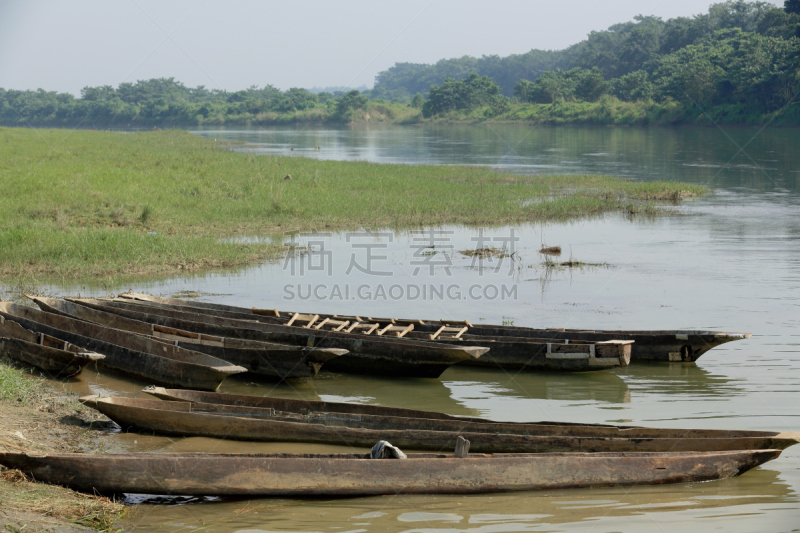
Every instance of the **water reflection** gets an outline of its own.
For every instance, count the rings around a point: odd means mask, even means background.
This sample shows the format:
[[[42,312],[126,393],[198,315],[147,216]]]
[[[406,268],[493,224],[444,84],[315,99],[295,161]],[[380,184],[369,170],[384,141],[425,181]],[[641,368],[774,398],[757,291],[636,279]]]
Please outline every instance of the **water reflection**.
[[[710,372],[695,364],[669,364],[646,362],[638,362],[622,369],[614,370],[616,374],[624,379],[634,395],[660,397],[666,400],[679,400],[726,398],[746,394],[747,390],[743,386],[743,380],[728,377]]]
[[[550,372],[507,372],[503,370],[461,368],[456,366],[447,370],[441,378],[450,389],[457,389],[459,397],[465,397],[473,400],[486,399],[491,396],[513,398],[522,400],[533,399],[612,403],[627,403],[631,401],[631,391],[625,380],[611,372],[589,372],[570,374]]]
[[[194,133],[203,136],[246,143],[235,149],[261,154],[281,154],[331,160],[365,160],[384,163],[486,165],[524,173],[604,174],[634,177],[638,179],[672,179],[706,184],[713,187],[742,188],[758,191],[786,190],[797,192],[800,188],[800,174],[795,171],[800,161],[796,147],[800,141],[800,132],[796,129],[779,129],[735,128],[723,133],[713,128],[646,128],[534,127],[527,125],[491,125],[431,125],[419,127],[361,128],[328,129],[281,127],[263,129],[199,130]]]

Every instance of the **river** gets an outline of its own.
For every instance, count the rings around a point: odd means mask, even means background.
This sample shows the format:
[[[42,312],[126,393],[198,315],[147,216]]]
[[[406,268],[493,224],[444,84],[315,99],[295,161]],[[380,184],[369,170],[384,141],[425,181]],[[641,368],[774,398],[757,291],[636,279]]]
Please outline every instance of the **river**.
[[[346,376],[277,386],[240,379],[226,380],[221,390],[411,407],[515,421],[552,420],[697,428],[800,430],[800,132],[791,129],[531,128],[519,125],[336,129],[296,128],[197,131],[197,135],[240,142],[236,149],[259,154],[414,164],[484,165],[516,173],[602,173],[638,180],[675,180],[709,185],[713,195],[688,201],[659,218],[630,220],[618,214],[570,223],[487,228],[442,227],[398,234],[381,228],[347,234],[311,233],[292,237],[310,253],[237,271],[166,279],[111,288],[169,295],[194,293],[202,299],[239,305],[371,315],[461,319],[528,326],[645,329],[710,329],[753,332],[753,338],[712,349],[695,364],[633,364],[619,371],[572,375],[511,373],[452,368],[438,380],[396,380]],[[676,529],[742,531],[796,531],[800,522],[800,448],[786,450],[780,458],[738,478],[717,482],[657,487],[630,487],[481,496],[389,497],[314,501],[131,498],[142,503],[121,526],[136,531],[450,532],[583,531],[670,531]],[[169,439],[120,433],[119,448],[210,451],[337,450],[342,447],[237,443],[205,439]],[[146,384],[88,373],[71,386],[79,392],[134,394]],[[514,257],[479,260],[464,254],[481,242],[513,247]],[[574,268],[547,266],[538,251],[542,244],[562,246],[562,256],[585,264]],[[46,289],[55,294],[106,295],[109,288],[54,286]]]

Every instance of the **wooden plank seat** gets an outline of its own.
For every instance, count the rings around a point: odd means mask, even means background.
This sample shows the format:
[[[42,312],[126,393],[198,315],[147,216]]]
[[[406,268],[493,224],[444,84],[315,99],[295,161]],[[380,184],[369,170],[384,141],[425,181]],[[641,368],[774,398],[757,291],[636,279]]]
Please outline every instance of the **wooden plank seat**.
[[[159,325],[151,324],[151,337],[159,339],[173,341],[190,341],[199,344],[211,346],[224,346],[224,338],[216,336],[177,329]]]
[[[459,327],[441,326],[437,331],[429,335],[430,340],[435,340],[439,338],[459,339],[462,335],[468,331],[468,326]]]
[[[354,333],[371,334],[381,326],[377,323],[366,323],[356,321],[343,331],[349,333]]]
[[[318,314],[312,315],[308,314],[294,313],[287,323],[286,326],[299,326],[309,328],[320,318]],[[297,324],[297,322],[306,322],[306,324]]]
[[[414,324],[402,325],[395,325],[390,323],[383,328],[376,331],[376,335],[381,336],[388,333],[390,335],[398,337],[404,337],[408,333],[414,329]]]
[[[323,327],[327,330],[334,331],[342,331],[346,327],[352,323],[348,320],[337,320],[329,317],[324,319],[312,327],[318,330],[322,329]]]

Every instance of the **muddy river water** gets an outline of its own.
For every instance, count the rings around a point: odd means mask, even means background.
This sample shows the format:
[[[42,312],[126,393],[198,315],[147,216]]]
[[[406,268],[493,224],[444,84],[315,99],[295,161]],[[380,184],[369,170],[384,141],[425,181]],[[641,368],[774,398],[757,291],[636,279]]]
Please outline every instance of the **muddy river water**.
[[[262,154],[385,162],[486,165],[521,173],[604,173],[638,180],[673,179],[713,186],[713,195],[686,202],[666,217],[633,221],[617,215],[571,223],[491,228],[438,227],[400,233],[374,228],[349,234],[312,233],[286,237],[306,250],[287,259],[232,272],[150,281],[122,287],[58,286],[47,289],[56,294],[102,295],[128,289],[160,295],[192,294],[200,299],[249,306],[381,316],[464,319],[529,326],[646,329],[710,329],[753,332],[753,338],[712,349],[695,364],[634,364],[617,371],[580,374],[541,374],[450,368],[438,379],[409,380],[323,375],[314,380],[278,385],[234,377],[223,383],[221,391],[380,404],[515,421],[556,420],[573,422],[626,423],[668,427],[800,430],[800,134],[797,130],[637,129],[527,128],[515,126],[360,129],[290,129],[196,132],[204,136],[245,142],[240,149]],[[797,445],[775,460],[738,478],[717,482],[657,487],[628,487],[477,496],[405,496],[328,500],[249,500],[129,497],[139,504],[121,526],[132,531],[362,532],[671,531],[677,530],[800,531],[800,449]],[[119,433],[114,438],[118,450],[215,451],[345,451],[346,446],[246,443],[197,438],[181,439]],[[86,373],[69,386],[78,392],[132,395],[148,384],[107,374]],[[538,251],[542,244],[562,246],[561,262],[571,258],[584,264],[571,268],[547,266]],[[513,257],[480,259],[463,254],[480,244],[513,247]]]

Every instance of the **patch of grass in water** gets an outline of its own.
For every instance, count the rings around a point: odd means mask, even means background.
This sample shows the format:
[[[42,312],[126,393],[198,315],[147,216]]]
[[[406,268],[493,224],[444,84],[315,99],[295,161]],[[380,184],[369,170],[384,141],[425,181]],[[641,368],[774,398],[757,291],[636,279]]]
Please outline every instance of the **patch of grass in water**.
[[[611,265],[607,263],[588,263],[575,260],[569,260],[571,261],[558,262],[554,263],[558,266],[568,268],[573,268],[596,267],[606,267],[610,269]]]
[[[470,257],[478,257],[482,258],[493,257],[499,257],[504,258],[509,256],[506,250],[499,249],[492,247],[485,247],[472,250],[463,250],[458,252],[461,254]]]
[[[34,286],[50,283],[66,284],[87,281],[114,284],[122,280],[237,267],[281,256],[283,236],[289,232],[352,230],[363,228],[407,229],[452,224],[495,226],[548,221],[565,221],[613,212],[633,215],[661,211],[650,206],[708,192],[704,187],[672,183],[639,183],[603,176],[516,176],[482,167],[389,165],[360,162],[321,161],[296,157],[260,156],[235,152],[215,142],[180,131],[145,132],[125,135],[99,131],[0,129],[4,157],[0,159],[0,172],[4,177],[4,193],[0,199],[0,280]],[[229,238],[249,235],[276,237],[263,242],[232,242]]]

